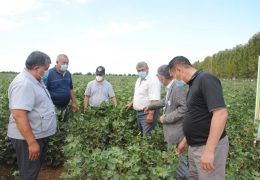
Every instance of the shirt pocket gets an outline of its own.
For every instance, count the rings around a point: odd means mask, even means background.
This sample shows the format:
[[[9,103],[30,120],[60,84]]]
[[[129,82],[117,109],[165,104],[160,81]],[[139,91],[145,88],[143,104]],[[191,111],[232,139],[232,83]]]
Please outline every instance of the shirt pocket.
[[[56,115],[54,111],[49,111],[51,112],[48,112],[40,114],[40,115],[42,122],[42,131],[48,131],[48,130],[56,127]]]

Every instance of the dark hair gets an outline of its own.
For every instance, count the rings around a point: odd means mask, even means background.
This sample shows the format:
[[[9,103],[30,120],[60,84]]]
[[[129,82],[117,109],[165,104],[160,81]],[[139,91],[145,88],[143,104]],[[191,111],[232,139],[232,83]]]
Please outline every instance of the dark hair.
[[[157,71],[158,76],[162,76],[167,79],[171,79],[174,77],[170,76],[169,69],[167,65],[163,65],[159,67]]]
[[[168,67],[169,65],[170,70],[173,66],[174,68],[176,65],[180,65],[186,68],[187,67],[192,67],[191,63],[190,62],[186,57],[182,56],[177,56],[175,57],[170,61]]]
[[[48,63],[49,63],[51,64],[51,60],[49,56],[46,54],[40,51],[33,51],[27,58],[25,64],[25,65],[27,69],[31,70],[36,66],[44,66]]]

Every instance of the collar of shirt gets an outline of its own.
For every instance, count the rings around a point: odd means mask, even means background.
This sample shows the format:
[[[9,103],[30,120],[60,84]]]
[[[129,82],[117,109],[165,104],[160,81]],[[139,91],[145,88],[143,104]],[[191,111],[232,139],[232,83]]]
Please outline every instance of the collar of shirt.
[[[200,69],[196,71],[193,75],[188,83],[188,85],[191,85],[195,78],[202,72],[204,71],[201,69]]]
[[[142,82],[150,78],[150,77],[151,76],[149,72],[148,74]],[[139,76],[138,80],[140,86],[140,84],[141,78]]]
[[[96,79],[95,78],[95,82],[97,86],[99,85],[103,85],[105,81],[105,79],[102,83],[98,83]]]
[[[168,85],[165,89],[166,91],[167,92],[168,92],[172,85],[174,81],[174,78]]]
[[[56,65],[52,68],[54,68],[56,73],[63,75],[63,77],[64,77],[67,71],[66,70],[63,74],[59,73],[56,67]]]
[[[39,84],[41,80],[40,81],[35,78],[32,74],[25,69],[23,69],[23,73],[35,84]]]

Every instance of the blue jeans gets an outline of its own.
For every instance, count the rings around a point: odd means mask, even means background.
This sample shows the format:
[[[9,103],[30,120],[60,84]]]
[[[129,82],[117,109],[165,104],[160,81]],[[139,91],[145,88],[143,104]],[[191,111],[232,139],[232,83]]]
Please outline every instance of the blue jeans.
[[[153,121],[153,123],[152,124],[148,124],[146,120],[148,115],[149,114],[145,114],[144,111],[136,111],[137,113],[137,122],[142,138],[145,135],[151,135],[151,131],[154,130],[157,125],[159,112],[159,109],[157,109],[154,114]]]

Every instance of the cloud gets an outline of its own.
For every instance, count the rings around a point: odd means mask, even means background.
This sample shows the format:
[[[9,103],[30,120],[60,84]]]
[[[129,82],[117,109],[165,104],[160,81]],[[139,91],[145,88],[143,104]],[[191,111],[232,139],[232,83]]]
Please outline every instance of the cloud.
[[[0,16],[6,16],[20,13],[21,12],[25,12],[31,10],[32,8],[36,8],[40,6],[40,3],[35,0],[0,0]]]
[[[77,0],[77,2],[82,3],[84,3],[91,0]]]
[[[103,21],[103,18],[101,17],[97,18],[102,21]]]
[[[18,23],[16,22],[10,21],[6,19],[0,17],[0,30],[2,30],[15,29],[20,27],[25,23],[23,22]]]
[[[124,24],[120,27],[117,23],[112,23],[108,25],[108,28],[102,31],[98,31],[94,29],[89,30],[89,32],[85,35],[72,38],[69,39],[72,40],[77,40],[92,39],[96,39],[110,36],[126,34],[134,32],[139,30],[148,28],[149,26],[150,25],[143,22],[139,22],[138,25],[134,26],[128,24]]]
[[[71,4],[71,2],[75,2],[75,1],[79,3],[85,3],[91,0],[68,0],[65,2],[65,0],[59,0],[61,1],[66,3],[64,4]]]
[[[40,17],[39,16],[38,20],[44,21],[48,19],[45,17]]]
[[[45,21],[51,17],[50,13],[49,12],[45,12],[45,16],[37,18],[39,19],[37,20],[44,21]]]

